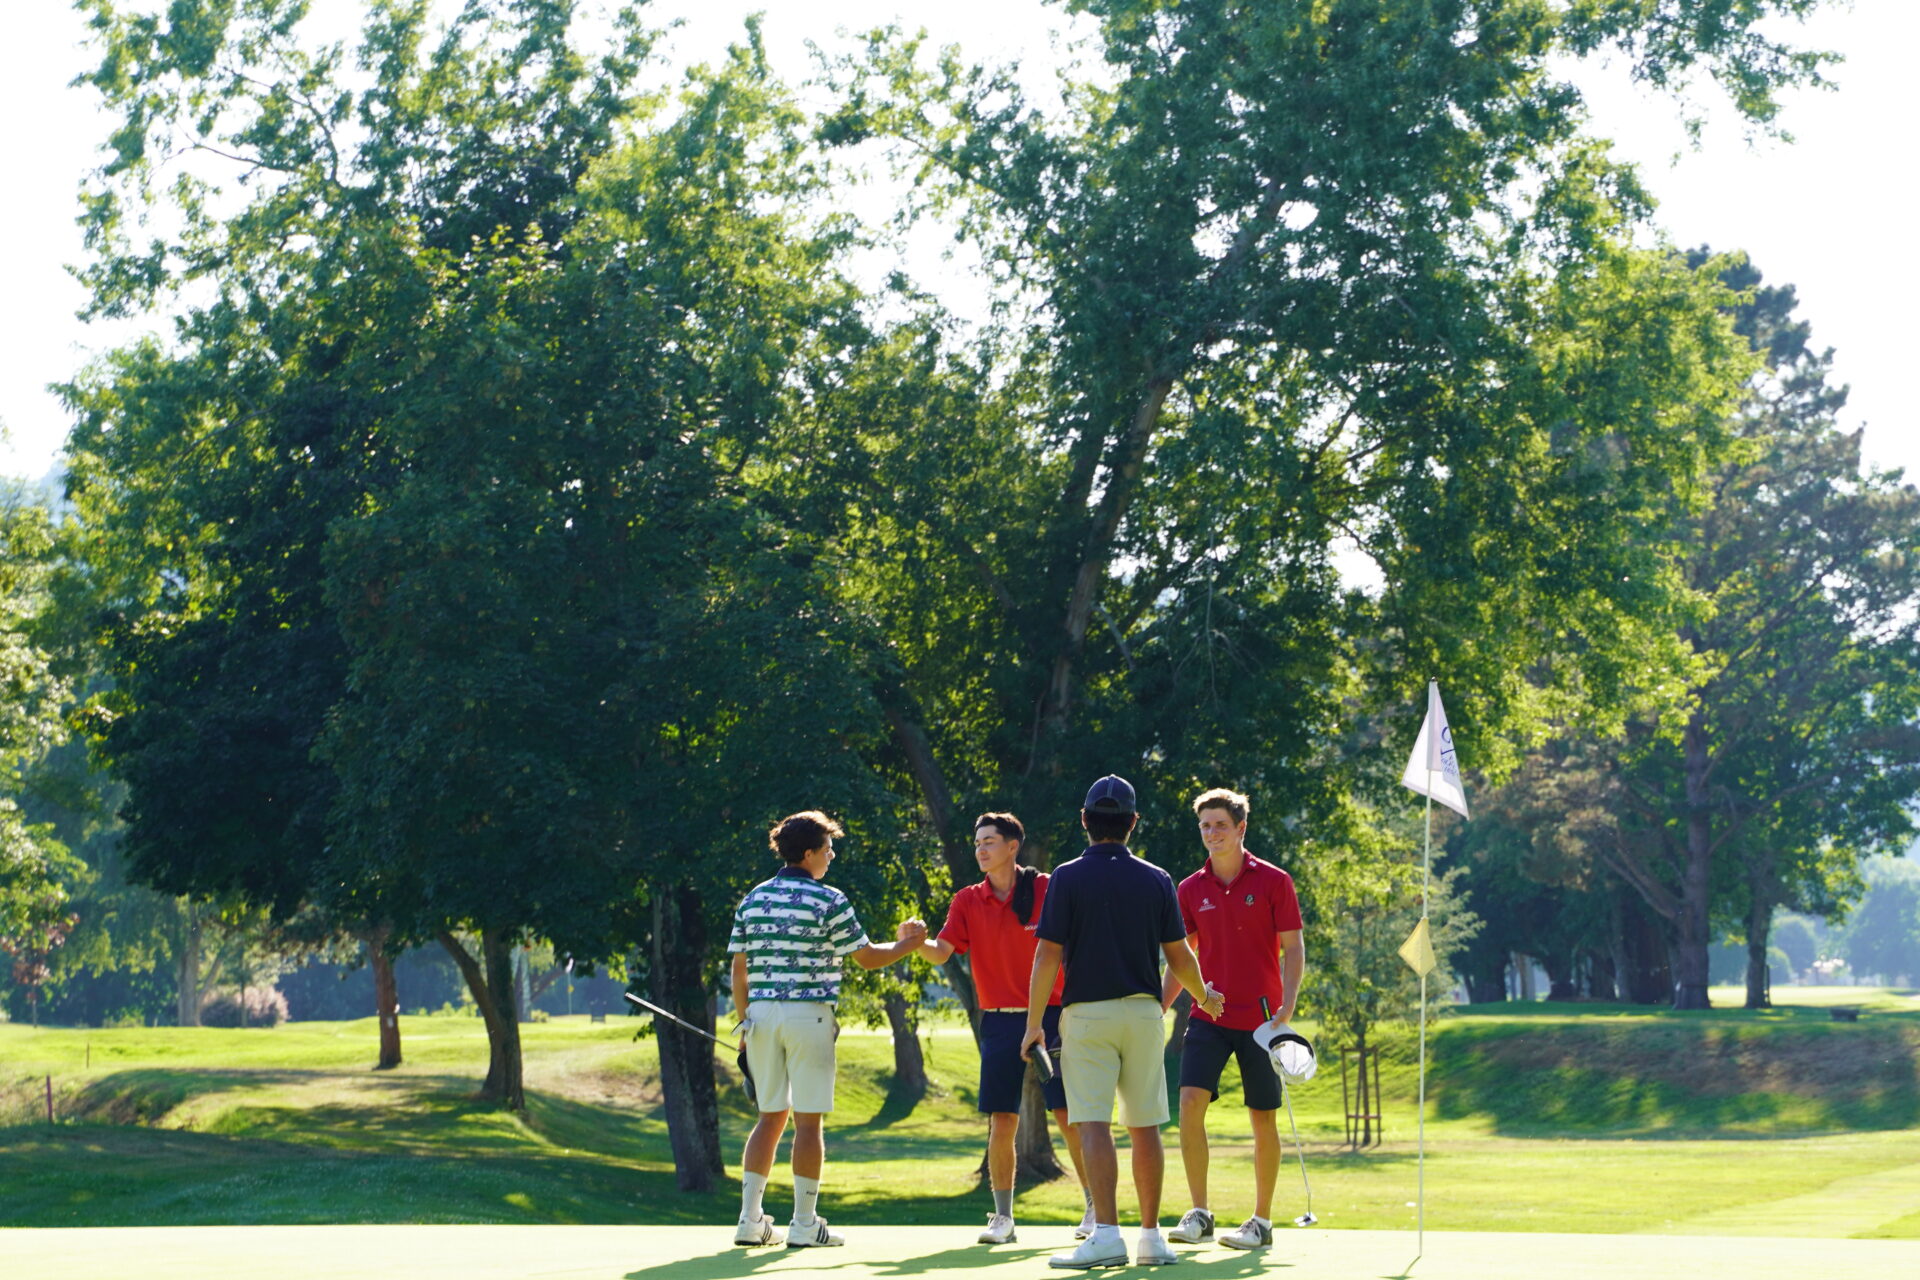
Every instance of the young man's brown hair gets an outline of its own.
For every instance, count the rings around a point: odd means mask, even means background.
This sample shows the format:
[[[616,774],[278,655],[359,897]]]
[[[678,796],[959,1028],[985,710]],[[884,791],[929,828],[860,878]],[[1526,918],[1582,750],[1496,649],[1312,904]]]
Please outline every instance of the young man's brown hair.
[[[789,864],[799,864],[809,852],[820,847],[829,838],[843,838],[845,833],[842,827],[820,810],[798,812],[785,818],[769,830],[769,848]]]
[[[1213,808],[1226,810],[1236,824],[1246,821],[1250,810],[1249,797],[1226,788],[1214,788],[1203,793],[1192,803],[1196,817],[1205,809]]]

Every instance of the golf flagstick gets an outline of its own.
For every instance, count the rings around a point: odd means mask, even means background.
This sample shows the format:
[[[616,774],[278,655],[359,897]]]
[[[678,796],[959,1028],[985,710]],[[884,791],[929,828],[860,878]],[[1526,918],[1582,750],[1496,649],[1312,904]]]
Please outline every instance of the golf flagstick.
[[[1426,1068],[1427,998],[1427,972],[1423,969],[1420,974],[1420,1014],[1417,1124],[1418,1133],[1417,1184],[1417,1244],[1416,1261],[1424,1254],[1424,1123]],[[1431,786],[1432,769],[1428,767],[1428,792],[1425,805],[1425,846],[1423,854],[1423,877],[1421,927],[1427,927],[1430,872],[1432,806]]]
[[[1429,679],[1427,712],[1401,781],[1404,786],[1426,796],[1421,915],[1415,929],[1399,950],[1400,957],[1420,976],[1417,1173],[1417,1260],[1424,1252],[1424,1118],[1426,1087],[1428,974],[1437,967],[1429,923],[1431,870],[1432,806],[1436,798],[1465,819],[1470,816],[1457,756],[1436,681]]]
[[[1306,1200],[1306,1212],[1294,1219],[1295,1226],[1310,1226],[1318,1222],[1312,1210],[1312,1194],[1304,1159],[1304,1149],[1298,1132],[1297,1123],[1291,1103],[1290,1087],[1282,1075],[1280,1085],[1301,1172]],[[1259,1000],[1264,1020],[1272,1021],[1272,1013],[1268,999],[1263,995]]]

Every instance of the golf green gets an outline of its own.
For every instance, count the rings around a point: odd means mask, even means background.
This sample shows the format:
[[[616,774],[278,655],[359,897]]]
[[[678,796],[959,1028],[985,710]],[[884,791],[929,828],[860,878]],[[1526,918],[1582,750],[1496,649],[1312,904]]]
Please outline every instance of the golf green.
[[[319,1280],[404,1275],[410,1280],[565,1278],[572,1280],[720,1280],[733,1277],[826,1275],[841,1280],[958,1276],[1016,1277],[1048,1275],[1047,1257],[1074,1244],[1066,1227],[1030,1227],[1015,1244],[990,1248],[972,1243],[972,1229],[951,1227],[850,1227],[844,1250],[733,1249],[728,1224],[711,1227],[501,1226],[324,1226],[52,1229],[0,1230],[0,1275],[99,1280],[220,1280],[231,1277]],[[1214,1246],[1182,1251],[1178,1274],[1225,1278],[1269,1272],[1325,1280],[1535,1280],[1633,1280],[1658,1277],[1737,1277],[1741,1280],[1877,1280],[1920,1273],[1920,1241],[1430,1232],[1418,1260],[1412,1232],[1285,1230],[1272,1250],[1248,1254]]]

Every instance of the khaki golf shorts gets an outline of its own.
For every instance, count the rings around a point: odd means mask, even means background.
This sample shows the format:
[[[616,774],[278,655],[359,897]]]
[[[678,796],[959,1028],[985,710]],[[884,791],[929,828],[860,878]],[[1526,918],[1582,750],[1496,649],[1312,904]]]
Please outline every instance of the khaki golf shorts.
[[[1156,996],[1139,995],[1067,1006],[1061,1018],[1061,1070],[1065,1086],[1069,1122],[1112,1123],[1117,1095],[1124,1125],[1131,1128],[1157,1127],[1169,1120],[1163,1055],[1165,1043],[1161,1006]]]
[[[750,1025],[745,1044],[749,1069],[754,1077],[758,1109],[763,1112],[792,1111],[809,1114],[829,1113],[834,1109],[837,1021],[833,1007],[823,1002],[751,1001],[746,1009]]]

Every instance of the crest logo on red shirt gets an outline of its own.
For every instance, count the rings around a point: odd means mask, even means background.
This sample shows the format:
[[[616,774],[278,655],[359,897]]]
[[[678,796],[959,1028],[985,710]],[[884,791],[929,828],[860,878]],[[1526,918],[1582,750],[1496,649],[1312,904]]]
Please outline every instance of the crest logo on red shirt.
[[[1250,892],[1245,895],[1244,900],[1245,904],[1250,906],[1254,904],[1255,900],[1255,895]]]

